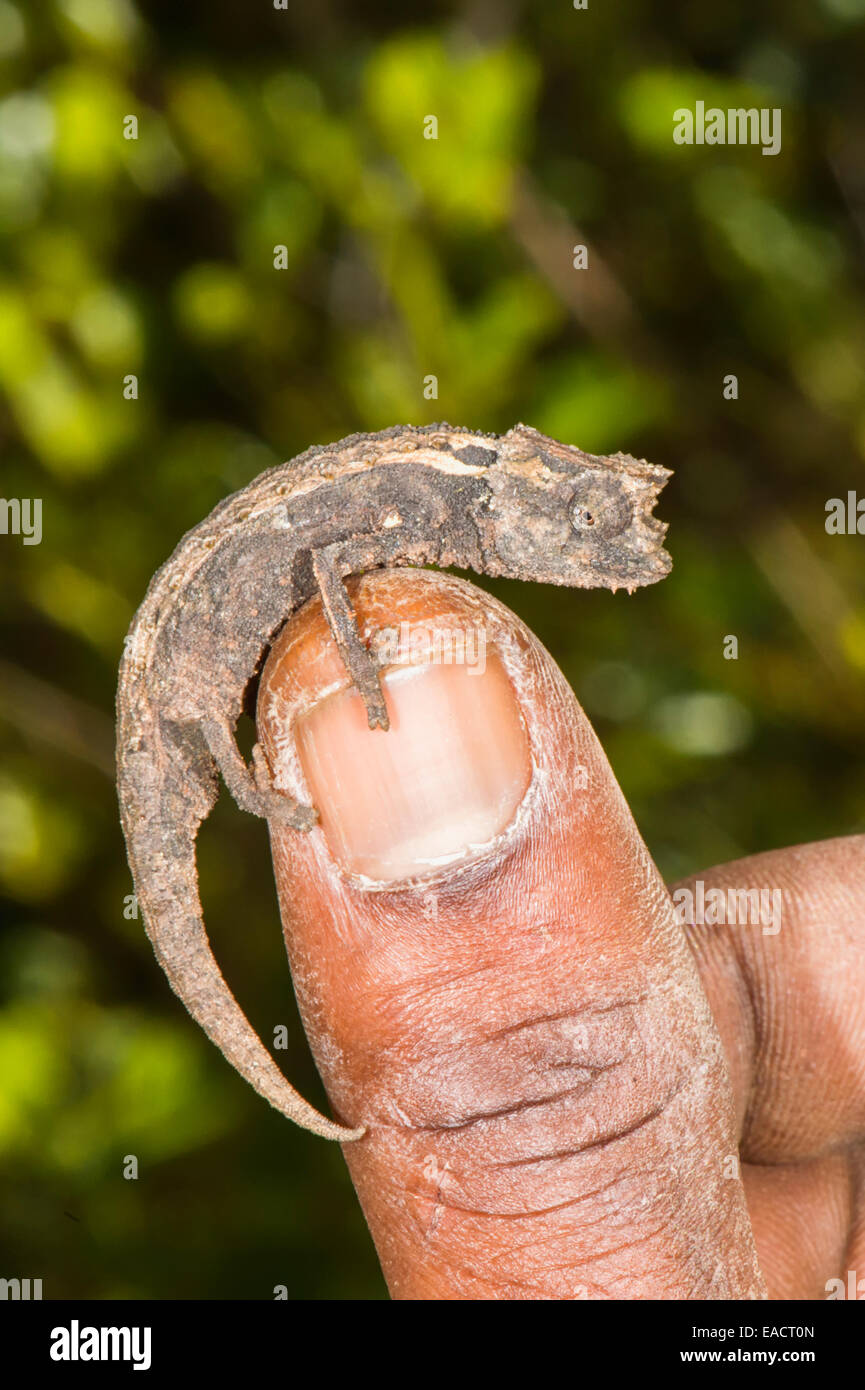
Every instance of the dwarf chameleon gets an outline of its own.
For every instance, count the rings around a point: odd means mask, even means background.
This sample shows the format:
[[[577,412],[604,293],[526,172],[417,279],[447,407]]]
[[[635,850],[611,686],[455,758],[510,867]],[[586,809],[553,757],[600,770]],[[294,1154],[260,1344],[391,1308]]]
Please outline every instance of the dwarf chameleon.
[[[316,812],[275,789],[260,745],[247,765],[235,743],[235,727],[275,636],[294,610],[318,593],[344,664],[367,709],[369,726],[388,730],[388,720],[375,659],[359,636],[344,579],[375,567],[439,565],[558,585],[633,590],[666,577],[672,562],[662,546],[666,527],[650,514],[670,471],[623,454],[592,456],[520,424],[501,437],[440,424],[353,435],[274,467],[222,502],[185,536],[152,580],[127,637],[119,675],[117,762],[121,816],[138,901],[158,960],[187,1009],[246,1080],[283,1114],[320,1135],[345,1142],[363,1134],[320,1116],[288,1083],[237,1004],[211,952],[199,898],[195,858],[196,833],[218,798],[218,771],[241,809],[307,831],[315,824]]]

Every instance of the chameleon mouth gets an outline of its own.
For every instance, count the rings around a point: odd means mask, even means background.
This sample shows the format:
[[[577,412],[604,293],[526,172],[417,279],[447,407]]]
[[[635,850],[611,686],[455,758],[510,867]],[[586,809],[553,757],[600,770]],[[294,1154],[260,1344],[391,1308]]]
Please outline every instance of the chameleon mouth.
[[[650,548],[642,549],[631,555],[623,554],[619,547],[608,558],[593,554],[587,561],[594,576],[605,579],[605,586],[613,590],[623,588],[631,592],[636,588],[657,583],[670,573],[673,563],[671,555],[657,543]]]

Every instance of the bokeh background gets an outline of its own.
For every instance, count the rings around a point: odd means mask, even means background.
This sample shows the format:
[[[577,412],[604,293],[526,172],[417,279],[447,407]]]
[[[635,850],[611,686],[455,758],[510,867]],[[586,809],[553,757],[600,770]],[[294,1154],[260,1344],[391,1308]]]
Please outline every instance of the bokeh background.
[[[0,493],[44,499],[42,544],[0,535],[0,895],[0,1276],[42,1277],[45,1296],[271,1298],[277,1284],[298,1298],[384,1298],[384,1285],[338,1149],[291,1127],[247,1088],[185,1014],[155,962],[140,922],[123,914],[130,890],[112,783],[113,694],[123,635],[153,571],[217,501],[275,462],[353,431],[441,419],[497,432],[520,420],[595,452],[626,450],[676,469],[660,505],[676,566],[669,581],[631,597],[495,584],[554,652],[593,719],[649,845],[669,878],[753,851],[865,829],[862,726],[865,665],[865,537],[826,534],[826,500],[865,488],[865,0],[725,0],[724,5],[617,3],[414,3],[241,0],[0,0]],[[217,955],[258,1030],[290,1024],[291,1047],[279,1057],[303,1093],[324,1104],[294,1011],[263,827],[222,801],[201,835],[202,890]],[[674,145],[672,111],[695,104],[783,108],[783,151]],[[578,243],[588,245],[589,270],[571,266]],[[724,400],[723,378],[738,376],[739,399]],[[138,1156],[139,1179],[123,1179],[125,1156]],[[126,375],[139,377],[138,400],[123,399]],[[438,117],[438,141],[422,139],[428,114]],[[138,116],[138,140],[122,138],[128,114]],[[438,377],[438,400],[423,397],[427,375]],[[738,660],[723,659],[729,635],[738,637]]]

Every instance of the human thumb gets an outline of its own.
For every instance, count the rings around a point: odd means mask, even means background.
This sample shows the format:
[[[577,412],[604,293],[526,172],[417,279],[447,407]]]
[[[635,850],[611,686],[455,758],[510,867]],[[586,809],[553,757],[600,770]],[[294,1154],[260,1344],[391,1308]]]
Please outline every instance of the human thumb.
[[[550,655],[507,608],[462,580],[430,572],[385,571],[354,581],[350,589],[362,637],[379,655],[391,728],[370,731],[361,697],[351,688],[317,600],[291,619],[270,654],[258,695],[258,733],[279,788],[317,808],[321,822],[306,835],[272,821],[271,843],[292,977],[309,1041],[336,1115],[367,1133],[343,1149],[392,1295],[422,1299],[751,1298],[764,1296],[741,1182],[728,1073],[719,1039],[675,911],[591,727]]]

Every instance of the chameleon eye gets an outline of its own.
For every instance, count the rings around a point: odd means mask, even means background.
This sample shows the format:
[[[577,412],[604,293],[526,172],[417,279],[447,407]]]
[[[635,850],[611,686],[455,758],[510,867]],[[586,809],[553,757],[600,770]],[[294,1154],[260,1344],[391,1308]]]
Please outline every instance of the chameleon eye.
[[[580,531],[586,531],[591,529],[595,524],[595,517],[593,512],[588,507],[578,502],[572,504],[570,510],[570,516],[571,522],[575,530]]]
[[[580,487],[569,505],[569,519],[574,530],[581,535],[593,535],[605,539],[619,534],[627,528],[631,515],[628,503],[619,487]]]

